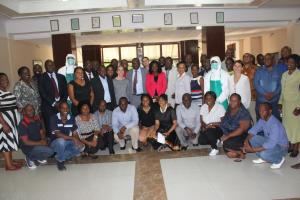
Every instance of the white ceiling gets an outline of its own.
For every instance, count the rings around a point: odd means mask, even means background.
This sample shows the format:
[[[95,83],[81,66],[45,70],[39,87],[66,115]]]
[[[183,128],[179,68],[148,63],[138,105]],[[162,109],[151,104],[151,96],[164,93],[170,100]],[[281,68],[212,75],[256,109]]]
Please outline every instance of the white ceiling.
[[[59,14],[64,15],[77,13],[75,14],[90,12],[107,12],[120,10],[155,9],[188,7],[203,8],[247,8],[270,7],[300,7],[300,0],[0,0],[0,14],[6,15],[13,18],[45,16],[50,16],[54,14]]]

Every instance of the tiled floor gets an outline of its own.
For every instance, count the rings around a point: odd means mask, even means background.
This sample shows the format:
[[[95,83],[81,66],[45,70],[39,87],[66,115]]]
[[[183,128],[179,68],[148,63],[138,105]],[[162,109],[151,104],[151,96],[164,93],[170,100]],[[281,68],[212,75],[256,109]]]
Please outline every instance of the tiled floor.
[[[65,181],[64,185],[76,183],[80,183],[81,189],[80,195],[72,196],[73,189],[65,190],[69,197],[57,199],[70,199],[71,195],[73,200],[81,199],[81,194],[89,195],[89,188],[85,180],[86,174],[89,180],[95,180],[87,183],[92,186],[104,186],[106,194],[113,193],[111,199],[116,196],[119,199],[151,200],[196,199],[229,199],[238,199],[240,194],[239,189],[247,194],[251,192],[261,194],[260,199],[280,198],[283,199],[295,197],[300,197],[300,178],[299,180],[300,170],[289,169],[289,165],[300,162],[300,159],[289,159],[282,170],[273,171],[265,166],[254,167],[251,162],[251,156],[241,163],[235,163],[221,155],[213,159],[207,156],[209,151],[207,148],[195,148],[187,151],[179,152],[163,151],[165,152],[156,152],[149,147],[145,149],[142,153],[137,153],[131,152],[128,144],[126,151],[119,151],[117,144],[115,148],[118,154],[113,156],[106,155],[108,152],[99,152],[99,158],[95,160],[89,159],[81,159],[67,165],[67,172],[58,172],[55,166],[55,160],[49,160],[49,165],[40,167],[33,172],[26,168],[19,172],[6,172],[2,169],[0,169],[0,195],[6,194],[11,195],[12,199],[19,199],[13,193],[18,190],[13,185],[9,185],[15,190],[5,189],[1,184],[6,184],[2,180],[11,179],[25,181],[53,178],[63,176]],[[134,180],[134,187],[133,198],[129,187],[127,196],[117,191],[121,185],[119,185],[124,179],[129,180]],[[135,174],[127,173],[128,177],[122,177],[122,174],[117,171],[122,169],[121,164],[129,161],[136,161],[129,164],[135,163]],[[263,189],[268,188],[269,185],[280,189],[273,191],[272,195],[261,193]],[[102,172],[106,173],[105,177],[112,175],[111,181],[101,177]],[[22,153],[16,153],[15,157],[23,158]],[[232,184],[237,187],[234,190],[228,186]],[[111,170],[107,171],[107,165],[113,166]],[[99,188],[98,200],[102,196]],[[132,183],[124,183],[124,188]],[[68,179],[70,175],[74,176],[74,179]],[[0,161],[0,166],[3,166],[3,161]],[[26,186],[23,191],[29,191]],[[210,198],[213,193],[216,198]],[[249,197],[243,196],[242,200]],[[97,179],[91,178],[97,175]],[[116,176],[120,176],[121,182]],[[1,195],[0,200],[7,200],[1,197]],[[111,185],[114,181],[116,185]],[[279,183],[283,189],[279,187]],[[107,185],[104,184],[108,181]]]
[[[299,197],[300,195],[300,172],[289,167],[293,162],[293,160],[288,158],[283,168],[276,170],[272,170],[269,168],[270,164],[253,165],[251,160],[255,158],[255,155],[249,155],[245,161],[238,163],[231,160],[222,155],[212,158],[208,156],[188,158],[168,159],[160,160],[162,169],[165,186],[166,186],[167,196],[169,200],[177,200],[184,199],[195,200],[199,199],[222,200],[254,200],[252,199],[258,200],[277,199]]]

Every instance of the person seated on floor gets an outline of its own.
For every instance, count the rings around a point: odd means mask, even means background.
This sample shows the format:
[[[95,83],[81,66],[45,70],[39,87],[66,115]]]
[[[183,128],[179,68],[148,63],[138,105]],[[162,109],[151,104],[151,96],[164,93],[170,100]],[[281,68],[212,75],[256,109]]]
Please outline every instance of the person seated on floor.
[[[139,122],[140,131],[139,136],[139,141],[145,145],[147,145],[147,140],[154,137],[154,135],[149,135],[152,133],[153,133],[155,121],[155,110],[154,105],[153,105],[151,96],[148,94],[143,94],[141,97],[141,104],[138,108]]]
[[[59,112],[55,115],[51,117],[50,127],[51,131],[51,147],[54,151],[56,153],[55,158],[57,162],[57,167],[59,171],[66,170],[65,161],[69,160],[75,157],[78,157],[84,149],[84,144],[78,139],[77,126],[74,117],[69,114],[69,110],[67,102],[61,102],[58,107]]]
[[[242,105],[241,101],[241,97],[238,93],[233,93],[230,97],[230,104],[221,123],[220,127],[223,133],[221,140],[223,143],[223,148],[226,154],[230,158],[235,158],[244,159],[245,156],[242,150],[243,145],[246,138],[248,134],[248,131],[251,126],[251,116],[248,110]]]
[[[93,114],[89,111],[91,111],[91,106],[89,102],[87,101],[83,101],[79,103],[77,107],[78,111],[79,114],[75,117],[76,124],[78,128],[77,132],[80,140],[85,146],[84,153],[83,151],[83,156],[85,156],[89,157],[93,159],[95,159],[99,156],[94,155],[98,152],[99,149],[104,149],[103,144],[100,137],[98,137],[100,134],[100,129],[97,121]]]
[[[189,141],[194,145],[192,146],[197,146],[198,144],[198,138],[201,125],[200,120],[200,111],[199,107],[196,103],[192,103],[192,99],[191,94],[185,93],[182,97],[182,104],[178,105],[176,109],[177,121],[178,125],[176,129],[176,133],[180,141],[181,145],[181,150],[187,150],[187,149],[189,145]]]
[[[139,128],[138,124],[139,122],[137,110],[134,105],[128,104],[128,99],[125,97],[121,97],[119,100],[119,106],[113,110],[112,117],[112,124],[113,130],[115,135],[114,136],[115,140],[120,144],[120,148],[121,150],[125,150],[126,149],[126,145],[125,136],[130,135],[132,144],[132,149],[138,152],[142,151],[142,149],[138,146],[139,132]]]
[[[35,116],[35,111],[33,105],[27,103],[23,109],[23,117],[22,121],[18,124],[18,131],[20,138],[20,146],[22,151],[25,155],[25,160],[29,169],[36,169],[36,163],[41,164],[46,164],[48,158],[54,154],[53,150],[49,147],[47,142],[45,130],[43,129],[42,122],[36,114]]]
[[[176,134],[175,130],[177,126],[177,119],[175,110],[170,106],[168,104],[168,99],[167,95],[163,94],[159,97],[158,105],[159,103],[159,108],[156,112],[155,117],[155,126],[152,134],[150,135],[155,135],[155,141],[151,141],[151,143],[154,149],[158,149],[158,151],[160,151],[166,147],[168,147],[172,150],[180,150],[179,145],[179,140]],[[158,140],[158,134],[162,134],[165,138],[165,144],[163,145],[159,145],[157,144]]]
[[[106,106],[106,101],[104,100],[100,100],[99,106],[98,110],[94,113],[94,115],[98,123],[100,129],[100,133],[98,136],[101,142],[101,146],[104,148],[108,147],[109,151],[109,154],[115,154],[114,147],[113,149],[114,141],[114,135],[112,127],[112,111],[108,110]]]
[[[221,122],[226,112],[223,106],[216,102],[217,97],[214,91],[208,91],[204,96],[205,102],[202,106],[200,110],[201,128],[201,132],[198,140],[200,145],[209,145],[211,146],[211,150],[209,154],[210,156],[214,156],[218,154],[219,153],[218,146],[218,142],[222,136],[224,134],[223,133],[220,127]]]
[[[244,143],[244,147],[243,148],[244,152],[252,153],[256,153],[256,155],[260,158],[253,160],[253,163],[258,164],[267,162],[273,164],[269,167],[272,169],[279,169],[285,161],[285,157],[288,152],[288,141],[285,129],[282,124],[277,118],[272,115],[272,107],[270,103],[265,102],[265,103],[260,104],[259,108],[260,120],[249,130],[249,134]],[[263,132],[263,136],[257,134]]]

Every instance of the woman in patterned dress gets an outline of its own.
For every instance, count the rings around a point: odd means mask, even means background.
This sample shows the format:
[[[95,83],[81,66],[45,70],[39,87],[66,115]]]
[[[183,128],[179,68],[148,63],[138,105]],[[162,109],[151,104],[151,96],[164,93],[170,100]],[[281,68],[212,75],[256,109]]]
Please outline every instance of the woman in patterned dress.
[[[14,88],[13,93],[16,97],[16,100],[17,106],[20,112],[27,104],[29,104],[33,105],[37,115],[41,116],[41,108],[40,110],[41,102],[40,96],[38,90],[38,89],[32,80],[31,77],[29,68],[25,66],[23,66],[18,69],[18,74],[20,78],[20,80],[15,84]]]
[[[5,170],[17,170],[22,167],[22,163],[19,163],[12,160],[12,151],[18,151],[18,140],[17,125],[20,121],[20,117],[18,111],[17,112],[16,97],[12,93],[8,91],[9,85],[9,81],[7,75],[3,73],[0,73],[0,152],[2,152],[5,162]]]

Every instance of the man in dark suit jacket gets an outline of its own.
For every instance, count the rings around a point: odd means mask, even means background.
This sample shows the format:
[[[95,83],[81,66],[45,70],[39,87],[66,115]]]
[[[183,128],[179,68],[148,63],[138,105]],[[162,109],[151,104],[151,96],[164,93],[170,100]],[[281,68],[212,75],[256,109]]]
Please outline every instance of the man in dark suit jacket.
[[[132,66],[134,68],[130,70],[127,74],[127,78],[129,81],[129,90],[131,95],[129,96],[130,104],[135,105],[133,106],[137,107],[140,105],[141,101],[141,98],[140,100],[142,94],[146,93],[146,89],[145,85],[146,79],[147,70],[145,68],[141,68],[140,66],[140,62],[138,58],[134,58],[132,61]],[[135,87],[134,85],[135,82]]]
[[[64,76],[55,72],[55,66],[53,61],[52,60],[48,60],[46,61],[45,62],[45,66],[46,72],[42,74],[39,80],[39,84],[38,87],[42,102],[41,105],[41,109],[42,115],[44,119],[45,125],[46,130],[48,135],[50,134],[50,117],[58,112],[58,106],[59,102],[64,101],[66,101],[68,96],[67,93],[67,84],[66,80]]]
[[[104,66],[99,66],[97,70],[98,74],[98,75],[94,77],[91,81],[91,85],[93,89],[94,93],[94,101],[92,107],[94,111],[98,110],[100,100],[105,100],[107,104],[107,109],[111,110],[112,112],[116,105],[116,101],[113,83],[112,79],[108,78],[106,75],[106,70]]]
[[[84,78],[86,82],[90,82],[96,75],[97,77],[97,73],[93,71],[93,69],[92,62],[88,60],[84,63],[84,68],[83,66],[84,72]]]

